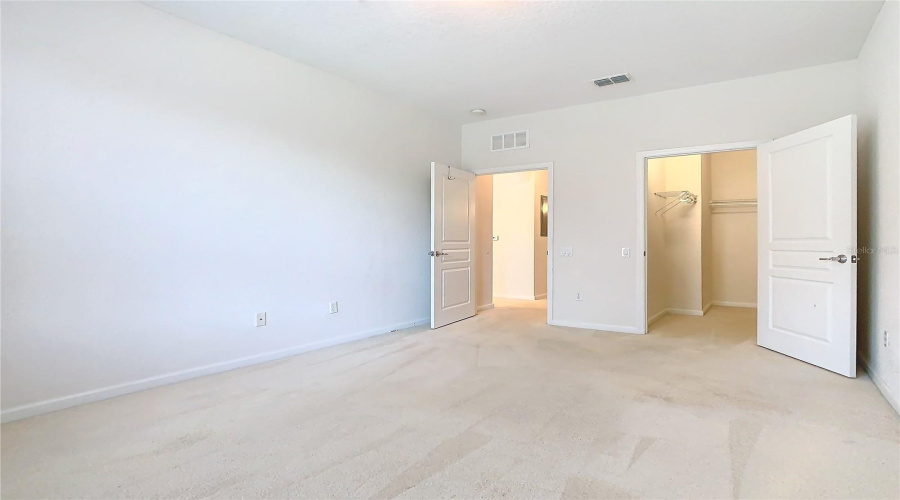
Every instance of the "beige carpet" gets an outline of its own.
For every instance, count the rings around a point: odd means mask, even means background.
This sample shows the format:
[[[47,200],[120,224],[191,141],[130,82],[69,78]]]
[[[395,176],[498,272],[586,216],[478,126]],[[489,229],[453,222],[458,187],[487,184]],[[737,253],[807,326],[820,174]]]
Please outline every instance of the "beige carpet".
[[[753,310],[715,308],[704,318],[671,316],[656,323],[650,335],[640,336],[546,326],[543,304],[515,302],[439,330],[413,329],[4,425],[2,429],[2,498],[181,498],[296,497],[319,498],[497,498],[898,498],[900,494],[900,420],[866,376],[851,380],[755,346]]]

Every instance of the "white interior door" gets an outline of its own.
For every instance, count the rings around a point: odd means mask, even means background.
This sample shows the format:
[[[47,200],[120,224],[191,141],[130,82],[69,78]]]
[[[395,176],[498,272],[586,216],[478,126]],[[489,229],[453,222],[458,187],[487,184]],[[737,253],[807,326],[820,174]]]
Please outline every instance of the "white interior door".
[[[431,281],[432,285],[431,304],[431,327],[436,328],[476,315],[473,261],[475,210],[474,174],[433,162],[431,168],[432,190],[431,206],[432,220]]]
[[[758,149],[758,229],[758,345],[849,377],[855,377],[856,373],[857,199],[856,118],[852,115],[761,145]]]

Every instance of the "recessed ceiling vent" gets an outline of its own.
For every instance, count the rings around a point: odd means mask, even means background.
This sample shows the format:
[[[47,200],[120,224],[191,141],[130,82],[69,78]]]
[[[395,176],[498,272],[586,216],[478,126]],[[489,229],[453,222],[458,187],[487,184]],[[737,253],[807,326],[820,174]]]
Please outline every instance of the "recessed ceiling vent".
[[[529,148],[529,133],[527,129],[526,131],[521,131],[495,135],[491,137],[491,151],[494,152],[514,149]]]
[[[594,84],[600,87],[610,86],[611,85],[625,83],[631,81],[631,78],[629,74],[625,73],[626,74],[612,75],[614,76],[605,77],[594,80]]]

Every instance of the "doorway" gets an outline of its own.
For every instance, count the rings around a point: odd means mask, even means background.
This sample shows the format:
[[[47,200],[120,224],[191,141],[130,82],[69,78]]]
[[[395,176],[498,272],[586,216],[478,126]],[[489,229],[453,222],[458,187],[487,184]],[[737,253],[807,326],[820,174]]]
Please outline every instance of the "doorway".
[[[476,247],[475,276],[476,298],[479,311],[498,307],[509,308],[546,309],[548,322],[552,316],[552,256],[549,251],[552,247],[552,163],[541,163],[475,171],[476,221]]]
[[[649,307],[649,218],[704,199],[712,201],[710,196],[680,188],[655,193],[672,200],[652,214],[647,213],[650,192],[648,164],[654,159],[757,149],[757,303],[756,342],[759,346],[849,377],[856,377],[856,296],[857,262],[856,179],[856,116],[849,115],[769,141],[643,152],[638,153],[638,243],[645,257],[638,269],[637,323],[640,333],[648,333]],[[701,259],[700,297],[703,288]]]
[[[713,308],[750,308],[754,313],[735,315],[753,322],[755,318],[757,290],[757,167],[756,148],[651,158],[646,163],[647,303],[647,322],[649,330],[653,331],[655,322],[669,315],[705,316]]]

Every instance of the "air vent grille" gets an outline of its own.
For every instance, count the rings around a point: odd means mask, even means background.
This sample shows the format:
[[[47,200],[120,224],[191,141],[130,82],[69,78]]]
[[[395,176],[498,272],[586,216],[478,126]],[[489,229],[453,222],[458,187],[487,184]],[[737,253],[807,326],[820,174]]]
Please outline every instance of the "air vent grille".
[[[529,148],[529,133],[526,129],[525,131],[512,132],[491,136],[491,152],[515,149]]]
[[[624,83],[631,81],[631,78],[629,74],[625,73],[626,74],[612,75],[614,76],[605,77],[594,80],[594,84],[600,87]]]

